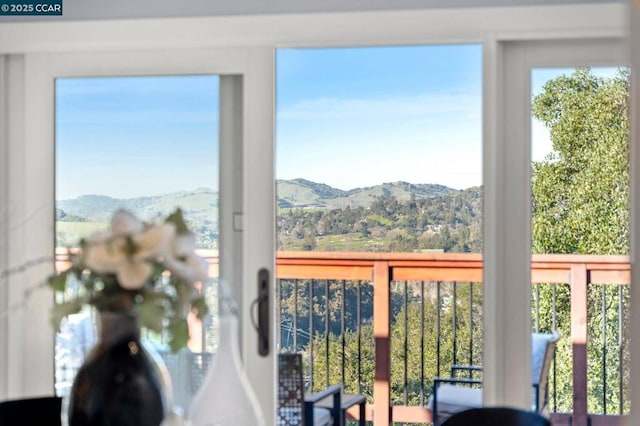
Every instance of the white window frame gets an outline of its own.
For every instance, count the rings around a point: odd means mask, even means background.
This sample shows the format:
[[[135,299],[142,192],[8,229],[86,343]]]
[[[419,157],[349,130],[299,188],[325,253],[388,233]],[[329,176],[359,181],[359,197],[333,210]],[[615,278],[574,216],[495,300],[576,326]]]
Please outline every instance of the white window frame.
[[[132,51],[88,53],[31,53],[17,57],[10,65],[10,75],[25,76],[20,79],[9,79],[13,89],[25,93],[9,100],[22,117],[10,117],[11,140],[4,166],[9,176],[5,181],[11,206],[6,228],[20,231],[8,233],[8,265],[18,265],[23,259],[54,258],[54,115],[54,95],[55,77],[211,74],[220,75],[220,169],[220,238],[220,278],[229,284],[239,304],[243,322],[249,324],[249,307],[257,294],[249,284],[257,279],[247,275],[247,283],[243,283],[244,273],[265,267],[273,273],[274,248],[272,242],[275,234],[270,231],[276,218],[265,209],[257,209],[275,195],[273,184],[267,179],[257,177],[273,175],[273,162],[263,161],[273,156],[273,95],[263,82],[273,78],[273,56],[271,50],[262,48],[232,49],[160,50],[149,52]],[[53,359],[41,354],[53,354],[53,331],[48,324],[49,311],[53,300],[51,292],[45,290],[34,292],[28,304],[8,317],[3,323],[8,331],[2,353],[8,367],[4,372],[3,393],[9,398],[50,394],[53,389]],[[244,358],[253,368],[254,387],[271,397],[274,380],[272,367],[273,357],[257,357],[255,333],[245,333]],[[37,283],[52,270],[53,262],[47,262],[10,277],[4,290],[8,296],[7,306],[17,305],[23,296],[24,283]],[[270,397],[265,399],[263,409],[268,412],[274,410]],[[250,212],[262,213],[243,215],[243,206]],[[20,218],[29,218],[28,226],[24,226]],[[28,125],[36,121],[38,126]]]
[[[513,199],[505,180],[516,175],[513,185],[522,194],[529,194],[528,181],[508,164],[525,164],[526,143],[515,150],[508,147],[504,125],[508,63],[505,45],[512,42],[574,40],[610,40],[622,46],[627,36],[629,4],[608,4],[475,8],[222,17],[86,22],[0,24],[0,54],[6,55],[0,65],[1,123],[8,123],[8,132],[0,133],[0,142],[12,150],[17,141],[39,131],[51,131],[51,126],[37,125],[41,130],[29,130],[25,117],[15,113],[15,105],[25,112],[18,93],[6,81],[30,81],[29,71],[10,64],[28,60],[33,52],[46,52],[53,58],[71,52],[89,51],[96,55],[111,51],[169,52],[165,60],[174,61],[176,51],[206,48],[249,49],[248,60],[258,67],[252,85],[262,102],[245,105],[246,114],[265,117],[255,126],[244,124],[245,137],[261,141],[254,146],[260,155],[252,155],[244,151],[244,245],[243,286],[248,295],[255,284],[252,273],[266,262],[273,262],[273,247],[262,243],[253,245],[250,234],[262,235],[261,226],[273,230],[273,104],[267,104],[275,89],[272,64],[274,48],[285,47],[356,46],[461,43],[481,43],[483,47],[483,120],[484,240],[485,338],[484,361],[490,373],[485,376],[485,402],[492,404],[512,401],[523,406],[530,376],[525,369],[502,368],[501,361],[517,359],[526,349],[507,343],[520,340],[529,313],[525,310],[514,311],[500,293],[514,280],[529,282],[528,237],[523,234],[529,225],[528,207],[523,207],[523,198]],[[26,356],[25,349],[6,349],[20,340],[20,336],[13,336],[0,322],[0,360],[0,384],[14,366],[7,362],[7,353]],[[0,173],[0,202],[20,190],[22,180]],[[18,393],[31,390],[25,370],[46,351],[26,357],[18,375],[25,382]],[[257,384],[264,369],[259,359],[246,356],[250,378]],[[518,202],[518,219],[506,224],[505,211],[511,201]],[[0,263],[14,253],[21,243],[11,241],[9,247],[0,246]],[[514,251],[508,230],[517,230],[520,239]],[[34,161],[51,162],[51,153],[42,152]],[[245,356],[254,340],[244,333]],[[0,157],[0,170],[8,166],[8,157]],[[258,393],[267,395],[274,379]],[[12,391],[0,387],[0,397]],[[38,317],[39,327],[45,327],[44,318]],[[639,328],[631,333],[640,338],[640,332]],[[519,305],[526,302],[521,292]],[[264,182],[263,176],[271,176],[270,182]],[[35,90],[27,84],[26,90]]]
[[[485,217],[492,217],[501,226],[485,224],[485,233],[493,226],[495,231],[485,235],[485,269],[489,260],[503,266],[497,269],[491,296],[484,299],[484,339],[493,342],[494,347],[504,348],[504,352],[485,350],[483,364],[485,375],[485,403],[491,405],[505,404],[527,408],[531,403],[530,377],[531,355],[530,335],[520,330],[531,330],[531,286],[513,283],[531,283],[531,251],[531,72],[534,68],[610,67],[629,66],[626,44],[615,38],[597,39],[504,41],[498,44],[503,67],[497,72],[503,83],[498,95],[501,100],[495,124],[498,132],[493,151],[485,151],[486,156],[504,156],[505,161],[495,161],[496,168],[485,170],[485,181],[495,182],[499,186],[493,190],[501,199],[485,205]],[[501,382],[487,383],[486,377],[501,377]],[[487,238],[501,239],[503,243],[488,242]],[[489,192],[489,185],[485,183],[485,197]],[[526,365],[526,375],[521,373]]]

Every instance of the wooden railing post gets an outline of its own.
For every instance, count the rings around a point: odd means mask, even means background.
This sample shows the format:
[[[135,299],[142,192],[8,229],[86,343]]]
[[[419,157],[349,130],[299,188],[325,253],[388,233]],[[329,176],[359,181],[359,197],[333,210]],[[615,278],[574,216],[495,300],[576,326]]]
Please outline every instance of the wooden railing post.
[[[587,309],[588,299],[587,295],[588,275],[587,269],[585,264],[573,264],[571,268],[571,334],[573,353],[573,401],[572,426],[588,426],[587,401]]]
[[[374,297],[373,304],[374,311],[373,318],[375,345],[375,379],[373,391],[374,406],[373,411],[373,426],[388,426],[391,422],[390,377],[390,277],[389,263],[385,261],[375,261],[373,271]]]

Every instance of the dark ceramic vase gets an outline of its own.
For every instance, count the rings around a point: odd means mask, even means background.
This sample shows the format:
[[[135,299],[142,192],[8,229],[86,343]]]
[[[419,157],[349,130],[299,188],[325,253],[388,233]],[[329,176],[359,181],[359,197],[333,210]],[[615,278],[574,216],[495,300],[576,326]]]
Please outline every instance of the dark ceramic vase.
[[[136,316],[126,312],[101,312],[100,317],[100,341],[90,353],[77,374],[73,384],[69,406],[69,426],[157,426],[161,424],[165,413],[165,401],[162,391],[163,387],[161,379],[151,357],[143,349],[140,339],[140,328]]]

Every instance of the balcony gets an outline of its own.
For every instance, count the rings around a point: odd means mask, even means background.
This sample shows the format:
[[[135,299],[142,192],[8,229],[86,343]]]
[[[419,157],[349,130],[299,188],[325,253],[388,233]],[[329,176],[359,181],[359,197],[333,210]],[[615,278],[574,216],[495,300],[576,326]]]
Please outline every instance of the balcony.
[[[365,393],[369,399],[365,416],[377,426],[393,423],[414,424],[430,423],[431,417],[423,405],[430,394],[433,375],[445,375],[452,363],[482,363],[482,258],[480,254],[409,253],[278,252],[277,257],[277,284],[281,350],[305,351],[308,362],[308,387],[321,387],[335,381],[344,381],[347,391]],[[532,260],[532,331],[561,330],[563,337],[557,351],[550,379],[550,405],[553,425],[620,425],[629,408],[625,400],[629,385],[627,340],[628,298],[630,268],[628,256],[558,255],[533,255]],[[570,380],[562,380],[570,369]]]
[[[307,363],[307,384],[310,390],[323,387],[332,382],[343,382],[347,392],[364,393],[368,398],[366,417],[375,426],[386,426],[392,423],[423,424],[432,421],[424,405],[431,392],[433,376],[446,375],[451,364],[482,364],[482,258],[480,254],[311,252],[277,252],[277,282],[276,323],[280,325],[280,351],[305,351]],[[550,380],[550,404],[552,424],[579,426],[622,425],[628,410],[629,370],[628,338],[630,265],[628,256],[582,255],[533,255],[532,260],[532,331],[560,330],[563,336],[558,346]],[[211,276],[218,274],[217,251],[201,252],[209,260]],[[57,268],[68,267],[66,250],[57,249]],[[350,415],[357,418],[355,409]]]

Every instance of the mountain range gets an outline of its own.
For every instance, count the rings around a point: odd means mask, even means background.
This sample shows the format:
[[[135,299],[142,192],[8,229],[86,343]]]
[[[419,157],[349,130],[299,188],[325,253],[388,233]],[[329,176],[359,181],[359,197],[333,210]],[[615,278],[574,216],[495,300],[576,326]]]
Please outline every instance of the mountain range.
[[[399,201],[409,201],[413,195],[417,199],[429,198],[454,193],[460,191],[438,184],[414,184],[401,181],[381,184],[373,186],[348,190],[343,190],[332,187],[325,184],[317,183],[303,179],[295,179],[291,180],[277,180],[278,207],[282,209],[293,208],[338,209],[348,207],[366,207],[379,196],[393,196]]]
[[[137,216],[147,220],[166,215],[179,206],[183,209],[185,215],[190,221],[200,223],[211,223],[218,215],[218,191],[207,188],[200,188],[190,191],[182,191],[159,195],[123,199],[100,195],[83,195],[77,198],[57,201],[56,217],[59,222],[94,222],[107,223],[113,211],[121,208],[129,210]],[[328,185],[303,179],[277,180],[278,209],[300,208],[305,209],[338,209],[347,207],[366,207],[379,196],[393,196],[399,201],[408,201],[413,195],[417,199],[428,198],[455,193],[460,191],[442,185],[434,184],[415,184],[404,182],[385,183],[373,186],[348,190],[337,189]]]

